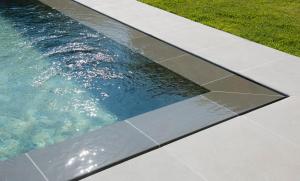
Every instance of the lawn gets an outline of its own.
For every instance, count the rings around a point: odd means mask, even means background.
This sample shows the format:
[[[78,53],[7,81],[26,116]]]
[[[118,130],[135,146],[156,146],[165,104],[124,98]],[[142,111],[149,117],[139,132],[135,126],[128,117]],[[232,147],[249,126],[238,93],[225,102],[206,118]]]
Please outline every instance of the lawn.
[[[140,0],[140,1],[179,15],[204,24],[239,36],[265,45],[300,57],[300,0]]]

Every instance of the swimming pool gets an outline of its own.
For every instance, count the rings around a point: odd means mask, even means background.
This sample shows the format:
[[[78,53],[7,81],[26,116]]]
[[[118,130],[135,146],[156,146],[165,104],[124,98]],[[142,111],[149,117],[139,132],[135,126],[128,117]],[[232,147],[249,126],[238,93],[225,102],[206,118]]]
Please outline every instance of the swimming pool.
[[[48,180],[67,180],[83,177],[87,174],[107,168],[123,161],[232,118],[287,97],[277,91],[252,81],[235,73],[213,64],[208,61],[137,30],[70,0],[40,0],[44,3],[33,0],[7,0],[0,3],[0,140],[0,179],[18,180],[24,174],[35,180],[37,166]],[[23,166],[20,170],[17,165]],[[11,168],[13,164],[17,168]]]
[[[1,3],[0,14],[0,56],[2,69],[0,75],[0,159],[5,159],[30,150],[65,140],[66,138],[86,132],[151,110],[207,92],[208,90],[176,74],[96,31],[91,29],[47,6],[37,1],[27,1],[15,0]]]

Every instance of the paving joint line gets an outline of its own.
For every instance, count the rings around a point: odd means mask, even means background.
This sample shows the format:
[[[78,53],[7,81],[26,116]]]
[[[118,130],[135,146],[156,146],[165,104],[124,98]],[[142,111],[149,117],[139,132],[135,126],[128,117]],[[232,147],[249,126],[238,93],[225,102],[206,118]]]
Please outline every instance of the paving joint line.
[[[208,179],[202,174],[198,171],[196,171],[196,170],[192,168],[187,164],[183,161],[178,158],[174,153],[172,153],[166,149],[165,148],[161,148],[164,150],[174,159],[176,160],[188,169],[193,173],[197,175],[204,181],[208,181]]]
[[[251,123],[257,127],[258,127],[266,131],[274,136],[278,137],[278,138],[290,143],[291,144],[299,148],[300,148],[300,145],[289,139],[274,131],[272,131],[272,130],[265,127],[258,122],[254,120],[253,119],[246,116],[245,117],[250,120]]]
[[[231,72],[231,74],[217,79],[210,81],[206,83],[199,85],[202,86],[206,86],[210,84],[221,80],[226,79],[235,75],[236,74],[232,74]]]
[[[199,96],[202,97],[204,99],[205,99],[214,104],[221,108],[223,108],[234,114],[236,116],[237,116],[241,115],[228,108],[217,103],[218,102],[213,101],[210,99],[202,95]]]
[[[269,61],[271,62],[266,62],[258,65],[256,66],[250,67],[245,69],[241,69],[240,72],[243,73],[247,73],[249,71],[259,68],[266,66],[270,64],[272,64],[280,61]],[[245,75],[244,75],[244,76],[248,77]]]
[[[259,94],[244,92],[246,93],[241,92],[237,92],[223,91],[210,91],[210,92],[214,93],[212,92],[220,93],[235,94],[248,95],[263,96],[278,97],[282,97],[282,95],[268,94]]]
[[[131,121],[125,120],[125,122],[131,126],[146,137],[158,146],[160,145],[156,140],[149,135],[147,134],[143,131],[130,122]]]
[[[33,165],[35,167],[45,180],[45,181],[49,181],[45,174],[43,172],[34,161],[27,152],[26,154],[25,152],[25,155],[30,161]]]
[[[174,61],[171,59],[174,59],[185,56],[185,55],[189,55],[186,53],[185,53],[172,57],[164,59],[162,59],[152,60],[160,64],[161,63],[163,63],[169,61]]]
[[[145,34],[143,35],[131,38],[131,40],[134,40],[146,37],[148,36]],[[132,29],[136,31],[138,30]],[[142,31],[142,33],[143,33],[143,32]]]

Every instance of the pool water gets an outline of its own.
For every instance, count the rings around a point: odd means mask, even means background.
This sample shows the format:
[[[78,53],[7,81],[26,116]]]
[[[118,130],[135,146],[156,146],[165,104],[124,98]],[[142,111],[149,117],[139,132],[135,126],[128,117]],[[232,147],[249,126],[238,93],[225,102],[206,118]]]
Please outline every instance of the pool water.
[[[4,160],[25,152],[59,142],[71,137],[120,121],[188,98],[208,92],[209,91],[185,79],[124,46],[37,1],[29,0],[1,0],[0,5],[0,128],[0,160]]]

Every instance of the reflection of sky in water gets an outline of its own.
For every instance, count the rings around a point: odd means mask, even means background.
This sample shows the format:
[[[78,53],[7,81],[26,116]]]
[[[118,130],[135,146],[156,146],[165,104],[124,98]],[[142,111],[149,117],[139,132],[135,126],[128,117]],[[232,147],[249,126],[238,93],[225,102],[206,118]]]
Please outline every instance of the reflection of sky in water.
[[[0,110],[0,159],[5,159],[9,157],[64,140],[69,137],[140,114],[202,93],[207,91],[173,73],[119,44],[65,16],[35,1],[23,1],[7,1],[7,5],[0,4]]]

